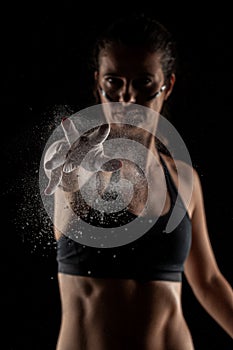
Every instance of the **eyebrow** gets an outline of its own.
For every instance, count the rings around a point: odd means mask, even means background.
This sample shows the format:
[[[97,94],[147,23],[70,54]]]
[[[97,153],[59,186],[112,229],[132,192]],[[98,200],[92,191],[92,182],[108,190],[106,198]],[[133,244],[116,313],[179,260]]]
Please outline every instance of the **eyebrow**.
[[[145,72],[138,74],[137,78],[138,77],[147,76],[152,78],[156,78],[155,77],[154,75],[147,72]],[[109,75],[112,76],[116,77],[120,77],[122,76],[118,74],[113,72],[106,72],[108,73],[104,73],[104,77]]]
[[[117,77],[120,77],[120,75],[115,73],[109,72],[107,73],[106,74],[105,72],[104,77],[109,75]]]

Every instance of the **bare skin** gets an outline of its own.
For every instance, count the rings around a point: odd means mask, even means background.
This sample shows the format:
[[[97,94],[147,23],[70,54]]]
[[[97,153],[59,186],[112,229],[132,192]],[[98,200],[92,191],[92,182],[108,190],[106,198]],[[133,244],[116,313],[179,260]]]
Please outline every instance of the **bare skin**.
[[[58,344],[58,349],[86,349],[131,349],[166,349],[189,350],[193,349],[192,339],[182,314],[181,303],[181,283],[161,281],[154,281],[144,282],[129,280],[100,279],[59,274],[59,282],[61,295],[63,319]],[[129,164],[124,163],[121,172],[123,178],[132,176]],[[132,202],[132,211],[136,214],[141,210],[136,197]],[[101,173],[105,180],[104,187],[108,185],[109,173]],[[171,198],[167,197],[164,212],[168,211]],[[144,197],[141,189],[140,198]]]
[[[151,350],[194,350],[191,334],[186,323],[182,312],[181,297],[182,284],[178,282],[162,281],[153,281],[143,282],[134,280],[106,279],[58,274],[62,309],[62,321],[56,350]],[[193,188],[191,200],[187,204],[187,211],[192,223],[192,244],[190,253],[185,263],[185,274],[197,298],[206,310],[231,337],[233,337],[233,296],[231,287],[219,271],[208,236],[201,185],[198,175],[193,169]],[[162,85],[164,79],[158,54],[137,55],[124,49],[104,53],[100,60],[100,69],[96,74],[97,83],[102,84],[106,76],[111,72],[121,77],[125,84],[120,97],[124,103],[139,103],[132,83],[133,77],[137,76],[139,67],[143,66],[143,71],[148,70],[154,77],[158,85]],[[61,217],[61,213],[64,206],[62,190],[58,189],[55,195],[55,236],[58,240],[61,235],[60,225],[65,229],[69,222],[69,215]],[[170,80],[170,85],[158,99],[151,101],[145,105],[159,112],[164,101],[171,93],[175,80],[173,75]],[[164,156],[165,162],[176,185],[178,185],[178,178],[174,163],[170,158]],[[120,176],[131,178],[134,169],[124,162]],[[155,146],[151,137],[144,132],[143,137],[145,145],[155,152]],[[132,203],[131,211],[137,214],[140,208],[136,199]],[[171,203],[167,192],[163,213],[167,212]],[[103,172],[101,175],[105,188],[109,180],[109,175]],[[186,181],[185,176],[181,179],[184,198],[186,191]],[[145,161],[148,173],[152,172],[149,156]],[[149,207],[153,209],[149,214],[157,213],[156,201]],[[67,192],[67,198],[74,199],[75,193]],[[159,195],[159,189],[155,179],[154,187]],[[103,96],[101,102],[107,102]],[[118,62],[125,62],[122,66]],[[139,198],[143,198],[142,192]]]
[[[194,349],[189,331],[182,314],[180,298],[181,292],[181,284],[173,282],[154,281],[143,283],[131,280],[115,280],[111,279],[107,280],[60,274],[59,281],[61,293],[63,318],[57,349],[70,350],[92,349],[101,350],[113,349],[114,350],[122,349],[129,350],[150,350],[154,349],[163,350],[175,349],[173,350],[189,350]]]
[[[128,349],[189,350],[194,349],[191,336],[182,313],[181,302],[181,282],[151,281],[144,283],[139,281],[127,280],[99,279],[94,278],[59,274],[59,281],[62,306],[62,321],[57,350],[88,350],[94,348],[103,350],[112,349]],[[185,265],[185,273],[198,299],[211,315],[231,334],[231,327],[232,310],[226,308],[231,303],[232,292],[230,287],[221,275],[216,264],[208,237],[205,221],[200,220],[201,216],[197,217],[195,198],[200,196],[198,182],[195,186],[195,193],[192,198],[188,211],[194,225],[191,251]],[[165,204],[164,213],[168,210],[170,203],[169,197]],[[221,320],[222,307],[226,309],[225,315]],[[219,293],[224,297],[219,303]],[[198,264],[203,266],[198,272]],[[59,232],[55,230],[57,237],[59,237]],[[204,294],[207,287],[208,295]],[[172,174],[172,167],[170,163],[170,170]],[[202,225],[202,232],[198,233]],[[173,175],[175,180],[175,173],[173,169]],[[197,206],[203,205],[201,201]],[[138,208],[134,208],[135,214]],[[199,238],[200,233],[203,239]],[[206,265],[202,264],[204,260]]]

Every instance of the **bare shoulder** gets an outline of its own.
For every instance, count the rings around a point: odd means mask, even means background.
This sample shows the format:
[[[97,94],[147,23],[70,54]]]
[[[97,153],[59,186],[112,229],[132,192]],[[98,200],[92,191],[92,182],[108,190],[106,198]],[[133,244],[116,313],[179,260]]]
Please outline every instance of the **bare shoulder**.
[[[181,160],[173,159],[173,158],[163,154],[161,155],[167,166],[169,172],[177,188],[179,193],[185,204],[188,210],[190,217],[191,217],[196,204],[196,200],[197,194],[201,192],[201,187],[199,175],[195,168],[190,164]]]
[[[189,184],[191,180],[193,181],[197,180],[199,177],[197,172],[193,167],[191,163],[190,164],[184,161],[177,159],[175,159],[167,155],[163,154],[161,154],[161,156],[165,162],[170,173],[174,179],[177,184],[178,178],[178,177]]]

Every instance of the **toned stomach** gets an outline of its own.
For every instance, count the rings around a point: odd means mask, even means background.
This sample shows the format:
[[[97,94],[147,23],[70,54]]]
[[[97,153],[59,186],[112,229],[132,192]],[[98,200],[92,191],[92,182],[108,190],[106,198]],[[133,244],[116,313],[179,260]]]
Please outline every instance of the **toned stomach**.
[[[179,350],[194,350],[190,333],[184,319],[181,308],[181,283],[175,282],[157,281],[143,282],[131,280],[111,279],[98,279],[94,278],[59,274],[59,281],[62,309],[62,321],[56,350]]]

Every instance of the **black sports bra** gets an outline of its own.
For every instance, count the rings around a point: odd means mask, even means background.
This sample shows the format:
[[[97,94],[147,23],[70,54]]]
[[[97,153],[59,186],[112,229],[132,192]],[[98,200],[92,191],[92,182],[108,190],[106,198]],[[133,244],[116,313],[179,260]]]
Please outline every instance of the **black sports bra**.
[[[68,274],[93,277],[96,278],[111,278],[130,279],[146,281],[154,280],[177,281],[181,281],[184,268],[184,263],[189,253],[191,242],[191,222],[186,209],[183,218],[174,230],[169,233],[165,232],[166,226],[175,204],[178,195],[183,206],[183,203],[178,192],[165,163],[161,157],[166,181],[167,187],[171,200],[171,205],[169,211],[165,214],[159,217],[155,223],[144,235],[130,243],[118,247],[108,248],[97,248],[81,244],[68,237],[68,235],[64,235],[57,241],[57,252],[58,272]],[[128,211],[126,211],[119,216],[123,221],[128,222],[137,217]],[[139,225],[143,225],[144,220],[149,220],[142,217],[139,221]]]

